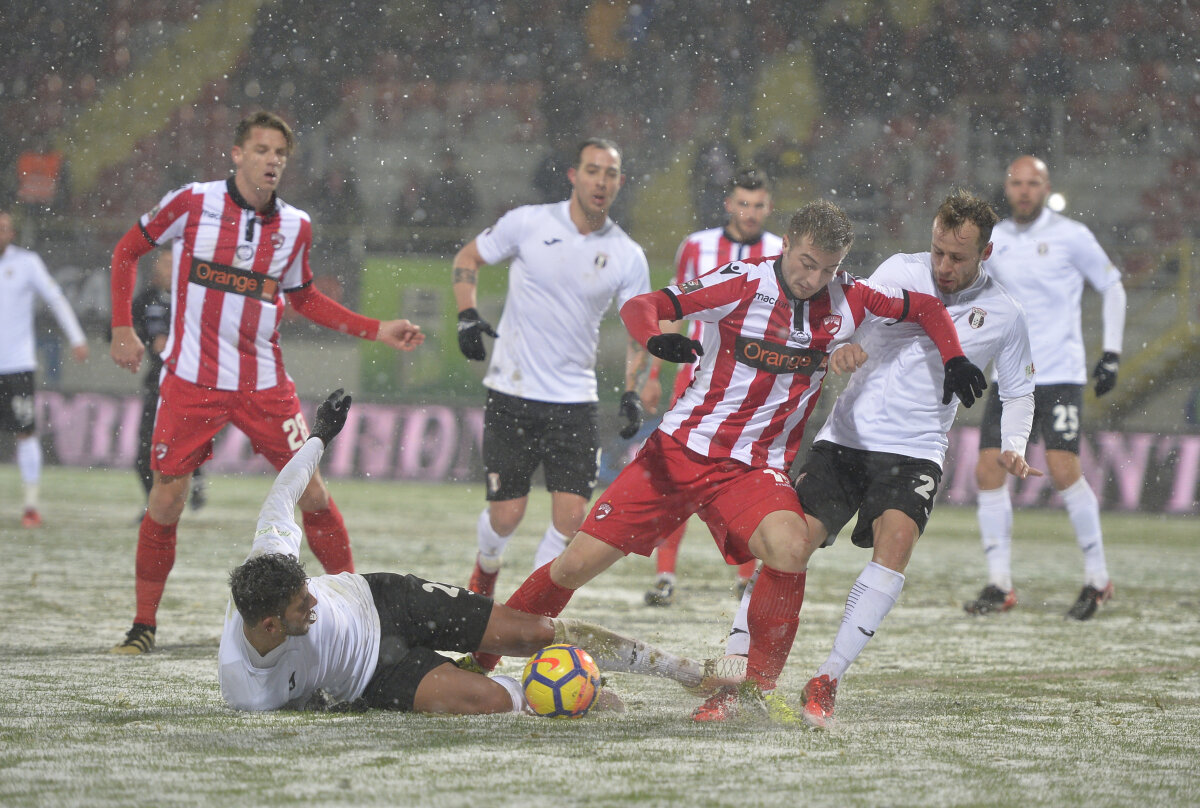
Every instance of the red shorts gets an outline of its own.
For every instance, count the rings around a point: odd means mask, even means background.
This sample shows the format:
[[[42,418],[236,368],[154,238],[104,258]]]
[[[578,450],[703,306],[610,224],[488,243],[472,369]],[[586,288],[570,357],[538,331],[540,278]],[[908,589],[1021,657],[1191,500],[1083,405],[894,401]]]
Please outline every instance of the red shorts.
[[[293,384],[290,380],[265,390],[248,392],[209,389],[192,384],[168,372],[160,385],[158,407],[153,434],[151,468],[167,476],[185,475],[195,470],[211,456],[214,436],[226,425],[231,423],[247,435],[255,452],[262,455],[277,469],[281,469],[302,445],[309,434]]]
[[[805,516],[788,476],[777,470],[762,467],[754,468],[732,459],[714,460],[692,451],[667,434],[655,430],[632,461],[605,490],[581,526],[581,530],[627,553],[649,556],[656,546],[695,513],[705,521],[727,563],[740,564],[754,558],[747,545],[751,536],[766,515],[782,510]]]

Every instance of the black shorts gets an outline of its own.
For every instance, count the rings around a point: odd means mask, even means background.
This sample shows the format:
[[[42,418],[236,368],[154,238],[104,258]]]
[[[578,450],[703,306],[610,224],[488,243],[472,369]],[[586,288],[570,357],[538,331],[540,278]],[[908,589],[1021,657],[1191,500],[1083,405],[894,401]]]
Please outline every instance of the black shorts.
[[[806,515],[820,519],[829,534],[823,546],[831,546],[839,532],[857,511],[858,517],[852,536],[852,542],[859,547],[873,547],[873,522],[889,509],[899,510],[914,520],[921,534],[927,524],[942,475],[942,469],[934,462],[902,455],[849,448],[823,440],[813,445],[796,481],[796,490]]]
[[[34,390],[34,373],[29,371],[0,375],[0,430],[16,433],[33,432],[36,424]]]
[[[530,491],[532,475],[539,465],[543,467],[547,491],[572,493],[589,499],[596,484],[599,466],[598,407],[595,403],[551,403],[528,400],[489,390],[485,409],[482,453],[485,468],[486,496],[487,501],[504,501],[526,497]]]
[[[1078,455],[1080,444],[1080,425],[1082,412],[1083,386],[1074,384],[1035,385],[1034,395],[1035,405],[1030,441],[1035,442],[1041,437],[1047,450],[1065,451]],[[997,384],[993,383],[985,406],[980,432],[979,449],[997,449],[1001,447],[1001,414],[1002,408]]]
[[[468,652],[478,650],[492,612],[493,601],[460,587],[430,582],[415,576],[389,573],[371,573],[363,576],[368,582],[380,620],[381,632],[379,655],[375,672],[357,703],[356,707],[411,711],[418,685],[431,670],[451,661],[436,651]]]

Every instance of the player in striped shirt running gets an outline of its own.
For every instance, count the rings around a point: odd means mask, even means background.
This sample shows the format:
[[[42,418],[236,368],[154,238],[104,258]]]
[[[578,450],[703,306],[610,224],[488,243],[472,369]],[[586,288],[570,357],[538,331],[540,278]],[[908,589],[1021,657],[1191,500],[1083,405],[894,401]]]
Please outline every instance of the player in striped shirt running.
[[[424,341],[420,329],[405,319],[379,321],[347,310],[314,288],[309,258],[313,232],[308,214],[280,200],[275,193],[295,143],[289,125],[273,113],[260,112],[238,123],[231,155],[236,171],[226,180],[190,184],[171,192],[122,237],[112,258],[112,359],[120,366],[136,374],[146,349],[133,328],[131,306],[138,259],[160,245],[171,241],[174,264],[171,293],[170,331],[162,355],[164,367],[153,439],[153,482],[138,536],[135,572],[136,611],[133,626],[112,653],[139,654],[154,650],[157,609],[175,556],[176,526],[186,501],[193,472],[211,456],[214,436],[230,422],[246,434],[253,448],[279,470],[303,444],[308,433],[292,381],[284,369],[278,331],[285,297],[300,314],[325,327],[408,351]],[[298,502],[310,548],[329,574],[354,569],[346,527],[319,474],[315,474]]]
[[[765,224],[773,209],[768,179],[764,173],[754,168],[741,169],[731,180],[725,202],[728,221],[725,226],[698,231],[688,236],[679,247],[672,285],[680,285],[731,261],[779,255],[782,241],[778,235],[765,230]],[[654,586],[644,594],[646,605],[669,606],[674,596],[677,554],[686,530],[685,522],[662,542],[655,551],[656,579]],[[671,405],[680,397],[693,380],[694,365],[679,365],[675,379]],[[755,570],[755,562],[748,562],[738,568],[739,596]],[[699,341],[704,323],[695,319],[678,330]],[[651,361],[650,379],[657,380],[662,360],[655,356]],[[658,398],[643,401],[648,411],[657,412]]]

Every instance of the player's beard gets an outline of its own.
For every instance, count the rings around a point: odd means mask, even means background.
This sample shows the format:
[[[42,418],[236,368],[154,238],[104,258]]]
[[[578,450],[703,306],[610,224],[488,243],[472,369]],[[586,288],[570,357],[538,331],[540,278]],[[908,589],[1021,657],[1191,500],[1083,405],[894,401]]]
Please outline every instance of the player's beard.
[[[286,620],[282,620],[285,636],[305,636],[308,632],[311,626],[316,623],[317,617],[315,611],[310,611],[304,620],[298,623],[293,623]]]

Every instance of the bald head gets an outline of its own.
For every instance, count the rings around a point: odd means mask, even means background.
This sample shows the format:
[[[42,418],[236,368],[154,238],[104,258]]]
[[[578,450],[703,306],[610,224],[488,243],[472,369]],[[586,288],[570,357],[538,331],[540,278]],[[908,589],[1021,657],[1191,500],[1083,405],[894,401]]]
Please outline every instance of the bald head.
[[[1050,193],[1050,182],[1046,165],[1041,159],[1025,154],[1013,161],[1008,168],[1005,183],[1005,196],[1012,210],[1012,219],[1021,224],[1027,224],[1037,219],[1041,214]]]

